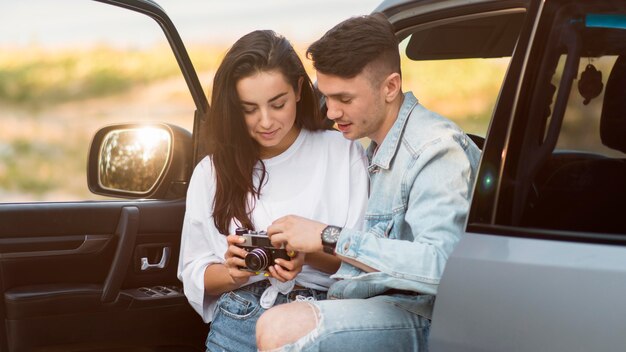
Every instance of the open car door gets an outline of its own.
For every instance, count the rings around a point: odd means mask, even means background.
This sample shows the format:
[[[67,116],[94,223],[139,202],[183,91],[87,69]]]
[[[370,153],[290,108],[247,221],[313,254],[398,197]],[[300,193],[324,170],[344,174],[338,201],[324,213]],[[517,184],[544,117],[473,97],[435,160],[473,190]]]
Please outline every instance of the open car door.
[[[626,223],[624,219],[625,176],[626,60],[626,4],[622,1],[531,0],[526,2],[477,0],[473,1],[428,1],[388,0],[383,9],[396,28],[400,38],[410,37],[405,50],[414,61],[489,57],[490,53],[502,54],[504,47],[511,57],[491,114],[465,232],[448,261],[438,290],[429,338],[429,350],[436,351],[613,351],[622,349],[626,342],[622,327],[626,325],[626,312],[622,303],[626,285]],[[455,79],[445,83],[454,87],[467,80],[466,72],[456,71],[466,79]],[[446,98],[446,107],[459,101],[453,90]],[[434,90],[436,81],[424,90]],[[462,104],[465,110],[471,109],[472,104]],[[514,34],[513,41],[507,39],[507,33]]]
[[[0,195],[0,351],[202,351],[208,327],[188,304],[176,275],[187,182],[191,174],[197,152],[192,132],[208,111],[207,100],[178,32],[163,9],[150,0],[66,0],[22,11],[16,9],[29,3],[15,5],[16,15],[36,16],[37,21],[14,18],[16,42],[31,40],[30,45],[3,49],[2,56],[15,57],[15,61],[0,60],[0,72],[8,72],[1,80],[13,83],[14,100],[0,104],[0,150],[0,184],[11,191]],[[99,43],[97,31],[103,29],[120,39],[158,37],[163,44],[143,48],[139,46],[125,47]],[[44,47],[42,43],[56,43],[49,37],[62,33],[88,42],[75,47]],[[3,178],[8,172],[16,172],[14,179],[39,185],[40,192],[18,194],[28,186],[19,187]],[[137,153],[123,154],[131,144],[130,137],[141,141],[145,164],[135,164]],[[65,183],[82,190],[67,194],[48,192],[48,187]],[[22,38],[29,24],[38,25],[39,37]],[[182,87],[182,93],[154,96],[170,86]],[[135,84],[128,79],[136,72],[146,73]],[[36,108],[22,108],[23,99],[35,101]],[[98,129],[112,123],[127,127],[121,130],[110,128]],[[72,112],[66,120],[53,119],[68,111]],[[30,160],[45,158],[43,168]],[[78,28],[70,29],[65,22],[80,23]],[[57,170],[60,165],[64,172],[60,176],[49,170]],[[68,16],[82,19],[78,21],[63,21]],[[151,92],[150,99],[143,94],[143,87]],[[53,82],[53,88],[42,83],[44,79]],[[168,103],[163,110],[156,107],[162,102]],[[152,147],[156,137],[159,148]]]

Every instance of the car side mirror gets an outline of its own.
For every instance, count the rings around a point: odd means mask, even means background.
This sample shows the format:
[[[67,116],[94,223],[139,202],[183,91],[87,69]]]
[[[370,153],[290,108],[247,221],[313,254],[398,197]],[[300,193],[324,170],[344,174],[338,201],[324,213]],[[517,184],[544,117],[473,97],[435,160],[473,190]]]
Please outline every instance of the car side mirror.
[[[170,199],[184,197],[192,170],[192,137],[190,132],[177,126],[166,124],[155,123],[151,124],[121,124],[104,127],[97,132],[92,141],[89,153],[87,175],[89,188],[92,193],[114,197],[133,198]]]

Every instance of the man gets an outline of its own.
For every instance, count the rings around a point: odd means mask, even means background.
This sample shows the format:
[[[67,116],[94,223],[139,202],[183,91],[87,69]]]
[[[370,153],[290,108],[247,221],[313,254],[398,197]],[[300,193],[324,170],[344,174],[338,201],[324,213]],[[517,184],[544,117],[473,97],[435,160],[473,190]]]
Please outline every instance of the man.
[[[424,108],[410,92],[403,94],[398,43],[391,25],[381,14],[348,19],[334,27],[308,49],[307,55],[313,62],[317,72],[318,88],[325,97],[328,110],[327,114],[347,139],[369,137],[372,142],[368,149],[370,181],[370,195],[365,222],[365,230],[342,228],[342,224],[324,224],[295,216],[286,216],[275,221],[267,230],[274,244],[285,244],[288,251],[314,252],[322,248],[342,259],[341,267],[334,277],[340,279],[330,287],[327,301],[295,302],[269,309],[257,323],[257,344],[259,349],[343,351],[426,350],[434,299],[441,276],[447,260],[463,231],[480,153],[475,144],[452,122]]]

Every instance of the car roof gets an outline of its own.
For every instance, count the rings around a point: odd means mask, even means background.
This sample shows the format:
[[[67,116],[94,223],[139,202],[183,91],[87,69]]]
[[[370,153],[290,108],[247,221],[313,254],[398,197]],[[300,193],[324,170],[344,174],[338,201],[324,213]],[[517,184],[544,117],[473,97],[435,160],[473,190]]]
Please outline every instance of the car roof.
[[[502,2],[502,0],[384,0],[375,8],[374,12],[384,12],[389,18],[389,15],[396,13],[407,7],[413,8],[418,7],[428,9],[428,11],[433,11],[464,6],[469,6],[489,3]]]

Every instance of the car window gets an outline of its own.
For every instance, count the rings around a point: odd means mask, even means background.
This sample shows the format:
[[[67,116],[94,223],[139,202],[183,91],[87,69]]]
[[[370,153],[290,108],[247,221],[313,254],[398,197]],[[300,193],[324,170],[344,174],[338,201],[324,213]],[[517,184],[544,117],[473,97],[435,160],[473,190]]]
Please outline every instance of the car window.
[[[412,91],[421,103],[428,108],[452,120],[460,126],[464,131],[484,137],[487,131],[492,114],[510,58],[470,59],[436,60],[426,60],[414,61],[407,56],[405,50],[401,50],[401,60],[404,91]],[[409,37],[400,44],[401,49],[406,47]]]
[[[544,23],[548,32],[542,48],[543,55],[532,72],[534,85],[528,92],[532,99],[522,114],[525,124],[517,123],[518,131],[524,133],[520,146],[519,162],[509,166],[515,168],[513,214],[510,219],[503,220],[503,224],[520,225],[524,227],[591,233],[626,233],[626,226],[623,220],[623,200],[626,194],[626,65],[626,5],[615,3],[614,7],[594,7],[594,2],[553,9],[554,16]]]
[[[160,121],[173,124],[191,131],[195,107],[188,89],[174,57],[159,26],[146,16],[112,6],[90,1],[69,0],[59,7],[53,2],[38,2],[38,6],[29,6],[29,2],[3,3],[0,25],[0,147],[0,202],[74,201],[104,198],[89,192],[86,180],[87,155],[91,138],[99,128],[115,123]]]
[[[400,44],[404,90],[412,90],[422,104],[454,121],[466,132],[485,137],[498,96],[525,16],[525,9],[517,7],[505,7],[497,11],[478,9],[463,15],[456,14],[429,22],[422,22],[418,17],[412,20],[416,24],[401,29],[399,35],[403,38]]]
[[[593,153],[599,155],[618,158],[623,158],[625,153],[607,146],[601,141],[600,126],[605,93],[605,86],[617,59],[618,55],[603,55],[595,57],[581,57],[577,70],[578,74],[575,83],[571,86],[563,118],[562,126],[559,132],[557,143],[555,149]],[[567,57],[567,55],[561,55],[557,67],[558,76],[553,77],[553,86],[559,86]],[[554,109],[553,103],[550,110]]]

